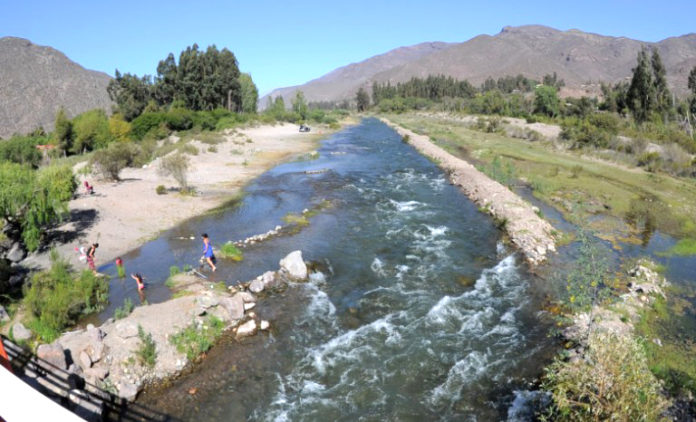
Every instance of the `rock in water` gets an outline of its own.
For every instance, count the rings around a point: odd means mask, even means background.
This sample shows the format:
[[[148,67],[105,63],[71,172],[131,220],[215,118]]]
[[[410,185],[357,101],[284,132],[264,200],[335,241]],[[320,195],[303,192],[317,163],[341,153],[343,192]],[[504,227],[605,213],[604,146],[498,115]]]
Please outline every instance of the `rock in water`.
[[[26,256],[26,251],[24,250],[19,242],[15,242],[12,246],[6,256],[7,259],[13,262],[19,262],[23,260]]]
[[[259,328],[264,331],[269,329],[270,328],[270,324],[268,321],[264,320],[263,319],[260,323],[260,327]]]
[[[42,344],[38,346],[36,353],[37,357],[63,370],[67,369],[67,363],[64,350],[62,346],[58,343],[54,343],[52,344]]]
[[[290,253],[284,258],[280,260],[279,264],[282,270],[283,270],[287,273],[289,278],[295,281],[306,281],[308,277],[308,272],[306,264],[304,262],[301,251],[297,250]]]
[[[31,332],[21,323],[15,323],[12,328],[13,338],[18,341],[24,341],[29,340],[32,336]]]
[[[236,338],[241,338],[254,335],[257,330],[257,326],[255,320],[251,319],[238,327],[236,335]]]
[[[264,282],[260,279],[256,278],[258,279],[253,280],[249,285],[249,290],[253,293],[259,293],[263,291],[265,286],[264,287]]]
[[[231,320],[238,320],[244,317],[244,301],[242,297],[238,294],[230,298],[227,297],[220,299],[220,305],[227,311],[229,316]]]

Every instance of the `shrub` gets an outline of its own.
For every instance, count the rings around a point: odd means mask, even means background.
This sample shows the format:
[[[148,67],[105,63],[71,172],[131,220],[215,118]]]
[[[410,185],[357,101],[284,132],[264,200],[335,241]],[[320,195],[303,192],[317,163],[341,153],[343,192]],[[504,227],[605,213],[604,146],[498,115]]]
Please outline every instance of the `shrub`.
[[[40,335],[43,341],[51,342],[60,335],[61,330],[75,323],[80,315],[89,313],[99,309],[108,301],[108,283],[88,270],[83,271],[77,277],[71,273],[68,264],[53,250],[51,254],[51,267],[34,275],[30,284],[26,287],[23,302],[29,316],[33,318],[33,326],[40,327],[42,331]]]
[[[199,154],[199,150],[193,145],[187,143],[183,145],[182,145],[179,150],[181,154],[197,155]]]
[[[100,109],[94,109],[81,114],[73,120],[74,141],[72,147],[72,152],[78,154],[82,152],[105,147],[114,139],[109,131],[109,124],[105,112]]]
[[[9,139],[0,142],[0,161],[11,161],[20,164],[28,164],[35,168],[38,167],[42,159],[42,154],[36,147],[37,145],[50,143],[50,139],[45,137],[19,136],[15,135]]]
[[[661,155],[657,152],[645,152],[638,157],[638,165],[642,167],[646,167],[646,170],[653,172],[657,170],[662,160]]]
[[[120,172],[124,168],[133,164],[135,158],[139,152],[139,148],[131,143],[117,142],[109,145],[106,149],[102,149],[95,152],[90,160],[90,163],[97,173],[101,174],[105,178],[111,180],[118,181]]]
[[[131,123],[131,135],[136,139],[143,139],[147,133],[159,127],[162,123],[166,123],[165,120],[166,118],[165,113],[159,112],[146,112],[134,119]]]
[[[182,190],[186,190],[188,188],[187,179],[187,174],[189,166],[189,160],[183,153],[178,153],[174,154],[171,154],[162,158],[160,162],[159,173],[164,176],[172,176],[179,184]]]
[[[119,307],[115,309],[114,314],[114,319],[119,320],[117,319],[122,319],[128,316],[133,311],[134,307],[132,300],[130,298],[126,298],[123,303],[122,307]]]
[[[605,334],[595,333],[589,337],[585,358],[574,362],[564,361],[558,358],[547,368],[543,388],[551,393],[553,404],[545,416],[548,420],[561,421],[611,420],[631,420],[652,421],[661,419],[669,403],[660,393],[660,386],[648,367],[643,350],[633,339],[625,336],[618,337]]]
[[[200,327],[194,322],[186,328],[170,337],[170,343],[175,346],[179,353],[185,353],[190,361],[211,348],[217,338],[221,335],[224,328],[224,322],[215,316],[209,315]]]
[[[238,248],[231,242],[227,242],[221,247],[219,251],[219,255],[224,258],[228,258],[236,261],[240,261],[243,259],[243,255],[242,251]]]
[[[581,173],[582,173],[583,169],[584,168],[580,165],[573,165],[571,168],[571,178],[578,178]]]
[[[186,109],[180,108],[175,108],[166,113],[165,119],[167,124],[167,127],[171,130],[178,131],[191,129],[193,127],[194,117],[194,112]]]
[[[156,193],[159,195],[163,195],[167,193],[167,190],[165,186],[163,185],[158,185],[156,188]]]
[[[170,266],[169,271],[170,278],[180,273],[181,272],[178,266]]]
[[[151,333],[145,333],[145,332],[141,325],[138,325],[138,335],[140,342],[140,346],[136,351],[136,355],[140,364],[147,367],[151,368],[155,366],[157,357],[156,345],[152,337]]]

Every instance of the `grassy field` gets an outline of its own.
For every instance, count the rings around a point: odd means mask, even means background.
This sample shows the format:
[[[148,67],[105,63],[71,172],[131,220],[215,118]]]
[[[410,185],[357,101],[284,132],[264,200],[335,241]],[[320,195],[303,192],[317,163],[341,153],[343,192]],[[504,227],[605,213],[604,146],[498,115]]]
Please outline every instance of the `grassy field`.
[[[650,173],[638,168],[630,168],[559,148],[550,141],[539,141],[535,142],[469,129],[464,121],[444,117],[409,114],[387,116],[391,121],[416,132],[430,137],[432,141],[454,155],[484,166],[490,166],[496,157],[503,167],[513,166],[516,178],[531,187],[536,197],[557,208],[572,222],[589,221],[591,226],[609,240],[615,239],[641,241],[640,235],[655,228],[678,238],[696,238],[696,226],[692,219],[696,212],[696,180],[680,179],[661,174]],[[596,213],[611,218],[592,218]]]

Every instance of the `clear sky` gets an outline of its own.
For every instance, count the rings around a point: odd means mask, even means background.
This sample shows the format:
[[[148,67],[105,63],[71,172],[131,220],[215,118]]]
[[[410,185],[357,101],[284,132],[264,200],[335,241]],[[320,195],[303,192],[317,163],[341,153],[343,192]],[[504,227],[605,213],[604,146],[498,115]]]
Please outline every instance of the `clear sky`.
[[[320,1],[183,1],[175,0],[69,1],[0,0],[0,36],[15,36],[29,39],[36,44],[54,47],[85,67],[113,75],[115,69],[140,75],[156,73],[156,64],[170,52],[177,54],[187,46],[195,43],[204,48],[211,44],[230,49],[237,57],[242,71],[251,73],[262,95],[277,87],[300,84],[320,76],[338,67],[365,59],[398,47],[428,41],[461,42],[483,33],[493,35],[507,25],[542,24],[565,30],[574,28],[605,35],[624,36],[645,41],[655,41],[696,31],[696,0],[633,1],[629,0],[580,1],[443,1],[437,0],[403,1],[355,0],[350,2]]]

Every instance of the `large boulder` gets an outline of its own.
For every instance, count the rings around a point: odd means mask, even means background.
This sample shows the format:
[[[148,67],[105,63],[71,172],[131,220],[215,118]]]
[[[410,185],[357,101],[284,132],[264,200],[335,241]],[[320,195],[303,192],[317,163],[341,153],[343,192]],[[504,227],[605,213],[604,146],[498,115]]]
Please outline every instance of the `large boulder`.
[[[43,344],[39,345],[36,352],[36,356],[42,360],[47,362],[57,367],[62,370],[68,369],[64,348],[57,342],[52,344]]]
[[[297,250],[290,253],[284,258],[280,260],[279,264],[282,269],[292,281],[306,281],[308,277],[308,272],[307,267],[303,259],[301,251]]]
[[[219,303],[227,312],[229,316],[230,320],[238,320],[244,318],[244,301],[242,296],[238,294],[234,295],[235,296],[221,298]]]
[[[17,322],[12,327],[12,333],[14,340],[19,341],[24,341],[28,340],[32,337],[32,333],[21,323]]]
[[[134,401],[138,393],[138,388],[135,384],[125,381],[121,381],[118,387],[118,397],[125,399],[130,402]]]

